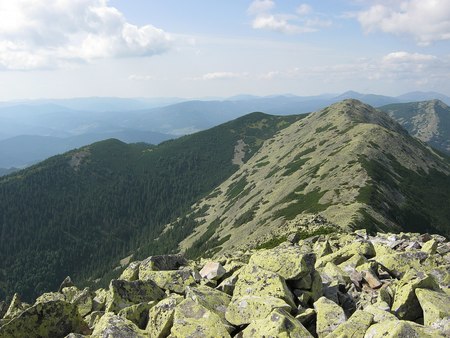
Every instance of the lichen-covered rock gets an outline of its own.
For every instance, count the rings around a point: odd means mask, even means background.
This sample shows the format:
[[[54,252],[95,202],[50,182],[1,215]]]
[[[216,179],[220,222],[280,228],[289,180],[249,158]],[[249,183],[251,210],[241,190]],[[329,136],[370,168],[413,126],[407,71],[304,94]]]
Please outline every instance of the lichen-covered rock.
[[[200,286],[196,287],[188,287],[187,290],[186,297],[191,299],[215,313],[228,325],[225,319],[226,310],[231,300],[231,296],[223,292],[211,288],[206,286]]]
[[[423,244],[422,248],[421,250],[426,253],[431,254],[435,254],[437,250],[438,244],[439,244],[437,240],[435,239],[430,239],[430,240]]]
[[[420,251],[412,251],[410,252],[396,252],[392,254],[384,255],[376,257],[377,262],[383,266],[391,275],[397,278],[402,278],[403,275],[412,269],[417,270],[421,270],[421,262],[425,260],[429,256],[425,253]]]
[[[106,312],[100,311],[93,311],[84,318],[85,321],[90,329],[93,329],[97,324],[101,318],[105,313]]]
[[[347,337],[358,338],[363,338],[367,330],[371,325],[373,320],[373,315],[369,313],[364,311],[359,310],[354,312],[352,316],[345,322],[341,324],[326,337],[331,338]]]
[[[373,244],[369,241],[353,241],[353,242],[332,253],[322,257],[318,259],[315,265],[317,268],[325,266],[327,263],[331,262],[338,265],[344,262],[349,259],[353,256],[358,254],[363,256],[367,258],[371,258],[375,256],[375,250]]]
[[[77,287],[73,286],[67,286],[69,287],[64,287],[61,291],[61,292],[64,296],[66,301],[71,302],[72,302],[76,295],[77,295],[81,292],[80,291]]]
[[[61,293],[57,292],[48,292],[50,293],[45,293],[40,296],[37,298],[35,303],[41,303],[51,301],[56,301],[61,300],[59,301],[64,301],[66,300],[65,296]]]
[[[241,338],[252,338],[275,337],[288,337],[309,338],[313,337],[301,323],[284,310],[278,309],[274,309],[268,317],[252,322],[246,329],[242,331]]]
[[[172,294],[172,295],[162,300],[150,309],[149,314],[149,318],[147,326],[145,330],[151,338],[158,338],[167,337],[173,324],[173,318],[176,306],[183,301],[183,297],[176,294]]]
[[[152,302],[141,303],[132,305],[123,309],[119,311],[118,315],[123,317],[129,320],[135,324],[141,329],[145,329],[149,316],[149,311],[156,303],[156,301],[150,301]]]
[[[155,256],[151,256],[144,260],[139,264],[139,279],[143,279],[147,271],[157,271],[176,270],[183,266],[186,266],[188,263],[186,259],[181,255],[159,255]]]
[[[84,290],[80,292],[73,298],[72,303],[77,306],[78,311],[82,317],[83,317],[92,312],[94,303],[93,298],[94,295],[91,292],[89,288],[85,288]]]
[[[364,338],[441,338],[445,338],[439,332],[433,329],[425,327],[414,322],[408,321],[398,320],[400,321],[387,321],[378,323],[371,326],[366,332]]]
[[[24,311],[18,316],[0,327],[0,337],[25,337],[30,338],[37,337],[63,337],[71,332],[78,333],[84,333],[88,326],[83,321],[76,308],[73,304],[59,300],[40,303],[37,303]]]
[[[239,325],[248,324],[256,320],[265,318],[275,309],[283,309],[289,312],[291,311],[291,306],[289,305],[282,299],[268,296],[264,297],[252,296],[245,296],[232,299],[226,311],[225,317],[227,321],[234,325]]]
[[[30,305],[22,302],[18,293],[15,293],[5,314],[2,319],[9,319],[13,318],[17,316],[25,310],[30,307]]]
[[[255,265],[250,264],[240,270],[239,278],[235,286],[235,289],[233,295],[233,299],[244,296],[275,297],[283,300],[295,309],[295,305],[291,291],[288,288],[284,279],[278,274]]]
[[[152,280],[144,281],[134,281],[112,280],[109,287],[109,290],[106,301],[106,312],[112,312],[117,313],[122,309],[131,305],[145,302],[156,301],[164,298],[165,294]]]
[[[195,271],[191,268],[184,268],[179,270],[161,271],[157,271],[147,270],[144,272],[140,271],[139,280],[150,280],[155,282],[162,289],[181,294],[185,293],[186,286],[194,286],[198,283],[195,277]]]
[[[105,309],[106,299],[108,295],[108,291],[102,288],[98,289],[94,292],[93,304],[93,306],[92,310],[95,311],[102,311]]]
[[[450,318],[450,296],[442,292],[438,292],[430,290],[418,288],[414,290],[418,300],[423,311],[424,325],[427,326],[431,326],[436,323],[445,318]]]
[[[200,275],[202,278],[206,278],[210,280],[218,280],[223,276],[225,275],[226,271],[222,265],[220,263],[216,262],[209,262],[204,265],[204,267],[199,271]]]
[[[348,274],[343,271],[340,267],[331,262],[328,262],[324,267],[319,270],[320,271],[323,282],[337,282],[338,284],[345,285],[350,284],[351,280]]]
[[[234,291],[235,285],[237,283],[238,277],[240,270],[239,270],[229,277],[225,278],[217,287],[217,289],[221,291],[230,295],[232,295]]]
[[[230,336],[220,317],[213,312],[191,299],[184,299],[175,309],[173,324],[171,331],[171,335],[175,337],[189,337],[193,338],[202,337],[230,337]]]
[[[346,321],[346,317],[343,309],[338,305],[334,302],[324,297],[320,297],[314,304],[314,308],[317,314],[317,333],[319,338],[326,336],[335,330],[338,326]]]
[[[376,306],[371,304],[364,308],[364,311],[373,315],[373,321],[374,323],[378,323],[388,321],[394,321],[399,319],[396,316],[389,312]]]
[[[363,279],[365,280],[372,289],[377,289],[382,286],[382,284],[378,277],[373,271],[372,269],[368,269],[363,271],[362,274]]]
[[[414,290],[420,288],[435,290],[439,290],[439,287],[433,277],[422,272],[409,271],[399,282],[396,287],[395,295],[391,310],[399,318],[405,320],[415,320],[422,316],[422,311]]]
[[[140,330],[134,323],[123,317],[116,315],[113,313],[105,313],[98,322],[95,327],[92,334],[92,338],[143,338],[147,337],[144,331]]]
[[[287,280],[294,279],[299,279],[311,273],[314,269],[315,259],[315,255],[311,253],[304,253],[299,247],[293,246],[279,246],[275,248],[267,250],[261,250],[254,253],[250,259],[249,264],[256,265],[264,269],[274,272],[278,274]]]
[[[126,267],[122,273],[119,278],[121,280],[134,281],[138,279],[139,279],[139,270],[141,263],[141,261],[136,261],[132,262]]]

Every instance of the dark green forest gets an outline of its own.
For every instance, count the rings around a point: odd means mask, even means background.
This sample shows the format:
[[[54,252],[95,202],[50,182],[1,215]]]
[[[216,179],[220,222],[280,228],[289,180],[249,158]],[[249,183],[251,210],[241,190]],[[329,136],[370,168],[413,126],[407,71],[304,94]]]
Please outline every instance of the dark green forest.
[[[30,301],[39,294],[58,288],[60,282],[69,274],[80,285],[102,277],[116,265],[120,259],[134,252],[136,258],[175,251],[179,241],[189,233],[195,225],[193,220],[185,217],[177,223],[178,227],[160,236],[164,225],[178,218],[197,200],[206,194],[237,170],[238,166],[232,164],[235,145],[240,138],[247,144],[245,161],[258,150],[263,141],[302,116],[277,117],[259,113],[254,113],[211,129],[154,146],[146,144],[126,144],[113,139],[101,142],[54,157],[22,171],[0,178],[0,298],[10,297],[16,291],[26,300]],[[84,154],[76,166],[72,160],[78,154]]]

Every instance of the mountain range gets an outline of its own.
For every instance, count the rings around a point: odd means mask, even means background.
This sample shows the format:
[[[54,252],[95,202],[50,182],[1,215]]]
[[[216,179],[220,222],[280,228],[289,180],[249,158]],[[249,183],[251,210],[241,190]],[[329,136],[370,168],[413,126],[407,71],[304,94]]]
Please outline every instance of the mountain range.
[[[189,257],[206,256],[259,244],[269,239],[283,239],[287,233],[305,228],[304,216],[318,213],[340,229],[366,228],[370,231],[397,231],[432,232],[450,236],[450,159],[413,136],[386,113],[353,99],[346,99],[311,114],[276,116],[260,113],[253,113],[207,130],[154,145],[141,143],[128,144],[113,139],[104,141],[67,152],[0,179],[0,273],[0,297],[19,292],[27,300],[47,290],[55,289],[63,278],[69,274],[82,285],[99,285],[121,271],[120,260],[131,255],[137,259],[160,253],[183,252]]]
[[[0,103],[0,168],[25,167],[51,156],[97,141],[113,138],[126,142],[144,142],[156,144],[164,140],[207,129],[255,111],[278,115],[302,114],[318,110],[347,98],[357,99],[378,108],[383,105],[435,99],[439,99],[446,104],[450,104],[450,98],[442,94],[431,92],[416,92],[394,97],[359,93],[350,91],[339,95],[300,96],[286,95],[261,97],[244,95],[222,99],[184,100],[179,98],[155,99],[89,98],[51,100],[40,100]]]

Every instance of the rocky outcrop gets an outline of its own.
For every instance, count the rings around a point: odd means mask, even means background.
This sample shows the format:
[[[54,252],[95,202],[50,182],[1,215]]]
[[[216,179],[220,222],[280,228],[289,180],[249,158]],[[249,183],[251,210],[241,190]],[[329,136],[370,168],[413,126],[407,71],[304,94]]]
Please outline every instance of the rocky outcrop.
[[[362,337],[448,337],[450,332],[450,243],[442,236],[405,233],[369,235],[363,230],[352,233],[336,233],[299,240],[294,236],[276,247],[244,252],[232,252],[208,261],[187,261],[180,256],[161,256],[130,264],[119,279],[111,281],[109,288],[92,291],[88,288],[81,290],[72,285],[64,286],[57,292],[42,294],[33,305],[23,304],[17,294],[7,307],[0,322],[0,337],[171,337]]]

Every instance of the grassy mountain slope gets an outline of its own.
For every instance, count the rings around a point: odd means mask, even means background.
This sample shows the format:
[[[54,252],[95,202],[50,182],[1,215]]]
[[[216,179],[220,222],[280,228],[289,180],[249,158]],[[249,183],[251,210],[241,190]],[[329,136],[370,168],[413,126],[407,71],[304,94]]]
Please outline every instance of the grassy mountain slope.
[[[264,141],[300,117],[278,117],[255,113],[206,131],[163,143],[157,146],[142,144],[126,144],[116,140],[107,140],[51,158],[39,164],[0,179],[0,293],[9,294],[19,291],[27,300],[46,290],[55,289],[63,278],[69,274],[78,281],[99,277],[121,258],[136,250],[143,257],[150,254],[165,253],[175,250],[178,241],[187,235],[181,231],[168,232],[158,241],[152,240],[160,235],[164,225],[183,213],[186,208],[222,182],[238,169],[235,152],[243,163],[255,153]]]
[[[266,142],[252,158],[211,194],[193,206],[193,214],[197,219],[198,225],[193,234],[181,243],[181,249],[191,253],[199,247],[215,252],[258,242],[284,232],[301,228],[304,213],[319,213],[339,226],[345,228],[367,227],[372,230],[413,231],[427,231],[450,235],[450,162],[407,133],[404,129],[386,114],[355,100],[344,100],[291,125]]]
[[[398,104],[392,104],[381,107],[379,109],[386,112],[403,126],[412,135],[440,150],[450,154],[450,107],[441,101],[437,100],[417,102]]]

